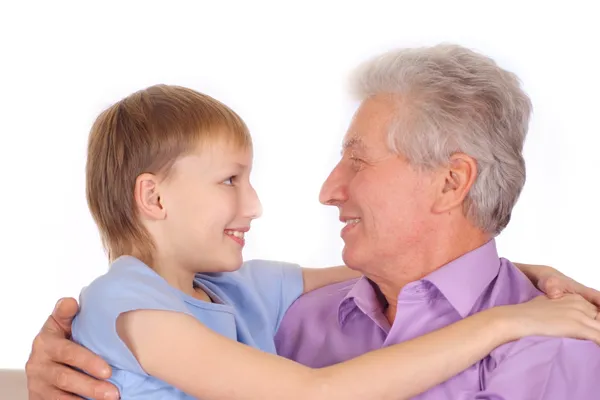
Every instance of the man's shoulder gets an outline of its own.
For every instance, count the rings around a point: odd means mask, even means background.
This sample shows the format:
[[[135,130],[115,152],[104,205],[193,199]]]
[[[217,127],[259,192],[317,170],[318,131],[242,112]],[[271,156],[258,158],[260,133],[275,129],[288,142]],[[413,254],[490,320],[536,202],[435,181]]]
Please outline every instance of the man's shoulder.
[[[597,374],[600,369],[600,347],[591,341],[568,338],[537,337],[527,337],[500,347],[492,352],[486,363],[489,369],[483,375],[487,385],[499,385],[514,378],[519,371],[529,379],[528,390],[532,390],[538,387],[540,391],[547,394],[554,393],[555,398],[565,398],[590,399],[591,392],[597,392],[599,385]],[[565,389],[568,393],[561,394]]]
[[[534,358],[550,363],[555,360],[581,359],[581,357],[596,359],[600,362],[600,348],[593,342],[568,338],[545,337],[539,336],[530,336],[500,346],[490,353],[494,364],[498,364],[508,359],[521,357]],[[500,258],[501,265],[497,276],[480,299],[474,309],[480,311],[498,306],[520,304],[531,300],[539,295],[543,295],[519,269],[507,259]]]
[[[337,338],[341,328],[338,323],[340,306],[358,279],[347,281],[325,286],[302,295],[288,308],[275,335],[275,342],[278,354],[285,357],[313,367],[329,365],[332,360],[337,358],[333,356],[335,350],[325,343],[326,337],[330,335]],[[340,343],[336,340],[336,347],[339,351]]]
[[[359,279],[359,278],[333,284],[316,289],[301,296],[293,302],[287,311],[285,319],[288,326],[291,322],[299,324],[308,322],[306,320],[314,320],[321,321],[333,315],[337,315],[340,304]]]
[[[594,357],[600,361],[600,347],[595,343],[591,341],[564,337],[555,337],[531,336],[516,341],[509,344],[506,354],[507,357],[518,356],[529,351],[541,351],[545,354],[552,356],[560,355],[566,357],[580,357],[583,355]]]
[[[542,294],[522,272],[512,263],[508,259],[500,258],[500,267],[497,275],[492,281],[480,297],[473,307],[473,311],[479,311],[498,306],[517,304],[526,302]]]
[[[483,363],[483,370],[479,370],[482,381],[482,388],[489,392],[501,394],[503,399],[546,399],[561,400],[570,398],[577,399],[597,399],[600,382],[596,377],[600,368],[600,349],[594,342],[565,338],[535,337],[528,337],[505,345],[493,351]]]
[[[360,278],[356,278],[350,280],[329,285],[311,291],[301,296],[294,304],[293,306],[313,309],[320,308],[337,310],[340,303],[346,296],[354,286]]]

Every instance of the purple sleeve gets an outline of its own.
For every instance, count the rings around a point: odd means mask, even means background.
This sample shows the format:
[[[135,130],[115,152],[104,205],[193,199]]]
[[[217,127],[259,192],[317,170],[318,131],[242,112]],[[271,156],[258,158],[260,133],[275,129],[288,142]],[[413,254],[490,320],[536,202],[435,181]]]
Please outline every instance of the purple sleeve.
[[[498,364],[491,371],[487,371],[482,378],[485,390],[474,393],[461,393],[460,400],[565,400],[570,399],[585,400],[600,399],[600,348],[593,342],[571,339],[527,338],[516,343],[504,359],[497,360]]]

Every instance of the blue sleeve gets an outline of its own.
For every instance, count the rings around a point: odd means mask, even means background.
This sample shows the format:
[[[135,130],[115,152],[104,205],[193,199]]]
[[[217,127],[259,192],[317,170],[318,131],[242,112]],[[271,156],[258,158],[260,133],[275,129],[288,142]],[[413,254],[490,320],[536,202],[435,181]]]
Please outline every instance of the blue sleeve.
[[[251,260],[244,263],[242,271],[250,277],[256,289],[273,313],[275,332],[277,331],[283,317],[293,302],[303,293],[304,285],[302,269],[298,264],[284,262],[265,260]]]
[[[120,338],[116,330],[116,322],[119,315],[126,312],[142,309],[172,311],[191,315],[177,291],[152,270],[140,262],[123,265],[113,265],[108,273],[98,278],[81,291],[80,298],[80,310],[73,322],[72,332],[74,341],[89,349],[103,358],[111,365],[120,369],[147,375],[129,349]]]

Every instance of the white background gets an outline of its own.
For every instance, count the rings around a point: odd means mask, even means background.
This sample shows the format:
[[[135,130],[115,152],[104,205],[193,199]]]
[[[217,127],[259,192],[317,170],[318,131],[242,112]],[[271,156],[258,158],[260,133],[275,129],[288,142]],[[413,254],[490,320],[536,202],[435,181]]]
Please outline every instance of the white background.
[[[599,262],[597,257],[599,216],[598,175],[600,64],[598,57],[600,30],[591,2],[570,1],[555,5],[520,1],[366,1],[360,2],[294,1],[262,2],[198,1],[186,3],[171,0],[162,2],[137,1],[16,2],[0,6],[0,183],[0,312],[0,368],[22,368],[29,354],[30,343],[60,296],[77,296],[81,288],[108,268],[84,195],[84,170],[87,135],[94,118],[105,107],[134,91],[156,83],[180,84],[203,91],[227,103],[245,119],[254,135],[256,160],[253,180],[263,202],[264,214],[250,233],[245,257],[287,260],[314,267],[341,263],[337,211],[318,204],[319,187],[338,158],[340,141],[355,106],[348,98],[345,87],[348,71],[365,58],[394,47],[454,42],[481,50],[521,77],[536,109],[525,149],[529,178],[511,223],[498,240],[501,254],[515,261],[548,263],[592,287],[600,288]]]

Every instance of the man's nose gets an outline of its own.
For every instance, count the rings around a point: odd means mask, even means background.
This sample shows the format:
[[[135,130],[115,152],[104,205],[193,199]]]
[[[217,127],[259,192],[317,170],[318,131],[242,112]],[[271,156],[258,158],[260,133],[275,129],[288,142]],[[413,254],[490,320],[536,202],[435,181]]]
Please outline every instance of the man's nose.
[[[347,190],[346,175],[341,167],[342,166],[338,163],[323,184],[319,196],[319,201],[325,205],[338,205],[344,202],[347,198]]]

